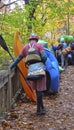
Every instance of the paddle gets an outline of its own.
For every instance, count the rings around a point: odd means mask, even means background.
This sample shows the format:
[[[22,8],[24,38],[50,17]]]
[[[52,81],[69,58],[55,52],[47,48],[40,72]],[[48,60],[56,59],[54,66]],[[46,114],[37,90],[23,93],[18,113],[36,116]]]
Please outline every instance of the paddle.
[[[9,50],[4,39],[3,38],[1,34],[0,36],[0,44],[3,49],[8,52],[8,53],[13,61],[14,61],[14,59]],[[21,71],[19,67],[17,66],[18,69],[21,74],[29,87],[31,90],[32,92],[32,89],[28,82]]]
[[[3,49],[8,52],[12,60],[14,61],[14,59],[10,52],[9,51],[9,50],[4,39],[3,38],[1,34],[0,37],[0,44]]]

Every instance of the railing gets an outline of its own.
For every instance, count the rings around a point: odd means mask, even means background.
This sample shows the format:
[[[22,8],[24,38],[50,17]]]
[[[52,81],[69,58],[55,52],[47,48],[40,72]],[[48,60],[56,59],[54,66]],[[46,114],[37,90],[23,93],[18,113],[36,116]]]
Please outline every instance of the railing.
[[[13,71],[12,69],[12,71],[8,69],[9,70],[1,70],[0,73],[0,115],[1,117],[3,113],[9,111],[11,107],[14,96],[18,90],[19,89],[21,88],[21,83],[19,77],[18,71],[14,69]]]

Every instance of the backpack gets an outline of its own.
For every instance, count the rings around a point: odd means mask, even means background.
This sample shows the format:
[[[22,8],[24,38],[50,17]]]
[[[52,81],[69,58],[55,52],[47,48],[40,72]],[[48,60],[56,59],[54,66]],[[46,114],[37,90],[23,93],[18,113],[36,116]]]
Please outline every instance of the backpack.
[[[34,63],[41,62],[41,58],[39,53],[38,53],[34,47],[34,43],[32,46],[29,44],[29,47],[27,55],[25,60],[25,64],[28,64],[29,65]]]

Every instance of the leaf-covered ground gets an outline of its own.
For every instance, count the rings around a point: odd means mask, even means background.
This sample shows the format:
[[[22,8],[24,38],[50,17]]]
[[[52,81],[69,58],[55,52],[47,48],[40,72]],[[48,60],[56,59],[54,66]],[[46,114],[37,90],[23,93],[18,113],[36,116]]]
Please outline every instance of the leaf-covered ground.
[[[74,66],[69,66],[66,71],[61,73],[60,85],[59,94],[55,96],[44,96],[43,98],[46,109],[46,115],[38,116],[36,114],[36,104],[25,98],[23,101],[19,100],[15,105],[14,109],[8,114],[7,119],[8,120],[3,121],[0,126],[0,130],[74,130]]]

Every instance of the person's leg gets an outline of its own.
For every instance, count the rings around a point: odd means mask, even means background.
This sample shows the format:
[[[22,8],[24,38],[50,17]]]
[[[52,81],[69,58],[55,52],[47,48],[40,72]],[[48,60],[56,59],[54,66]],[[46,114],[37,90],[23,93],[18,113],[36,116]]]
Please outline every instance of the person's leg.
[[[42,115],[45,114],[45,110],[43,104],[42,95],[42,91],[38,91],[36,92],[37,96],[37,113],[38,115]]]
[[[39,115],[45,114],[43,103],[43,98],[42,100],[43,92],[44,91],[46,90],[46,75],[44,76],[40,79],[36,81],[36,87],[37,101],[37,113],[41,114]]]
[[[62,53],[61,56],[61,66],[64,67],[64,57]]]
[[[67,55],[68,63],[69,66],[72,65],[72,54],[69,54]]]
[[[37,97],[37,113],[41,112],[40,111],[40,104],[41,96],[40,92],[36,91]]]
[[[74,65],[74,51],[72,54],[72,65]]]

